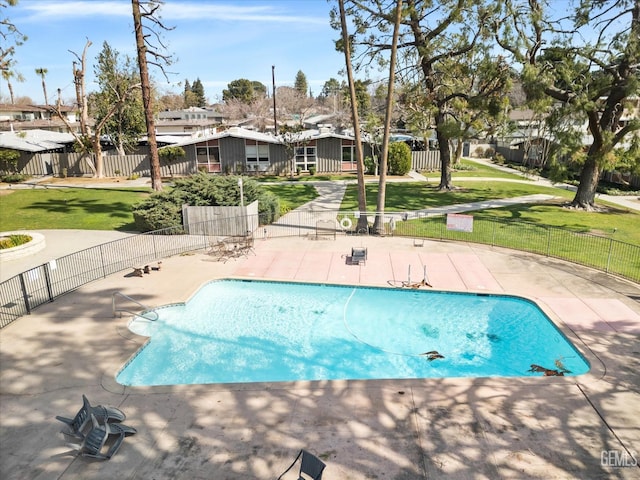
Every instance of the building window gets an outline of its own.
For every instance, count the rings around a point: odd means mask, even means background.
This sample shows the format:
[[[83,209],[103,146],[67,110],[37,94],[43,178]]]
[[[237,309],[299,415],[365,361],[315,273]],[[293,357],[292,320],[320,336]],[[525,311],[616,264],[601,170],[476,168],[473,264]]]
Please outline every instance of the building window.
[[[355,141],[343,140],[342,143],[342,171],[357,170],[357,160],[355,148]]]
[[[210,173],[215,172],[221,172],[221,163],[219,149],[218,140],[214,140],[204,143],[196,144],[196,151],[197,167],[199,171],[203,170]]]
[[[266,171],[269,166],[269,143],[250,140],[246,140],[245,145],[246,163],[248,171]]]
[[[295,161],[296,169],[299,168],[303,171],[309,171],[310,167],[316,168],[316,145],[308,145],[306,146],[296,147],[295,152]]]

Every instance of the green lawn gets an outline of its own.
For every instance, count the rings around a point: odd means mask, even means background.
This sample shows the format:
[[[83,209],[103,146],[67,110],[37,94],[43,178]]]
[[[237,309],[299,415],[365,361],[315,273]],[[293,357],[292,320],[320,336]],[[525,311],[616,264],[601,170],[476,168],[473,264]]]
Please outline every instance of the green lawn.
[[[538,193],[552,194],[559,197],[556,201],[537,205],[516,205],[504,208],[480,210],[473,213],[475,219],[511,219],[524,221],[539,225],[559,226],[575,232],[593,233],[640,246],[640,215],[611,205],[608,213],[585,212],[565,209],[560,205],[572,198],[573,193],[562,189],[515,182],[466,181],[460,178],[453,182],[459,188],[450,192],[437,192],[437,182],[414,182],[388,183],[385,209],[389,211],[411,211],[446,205],[520,196]],[[130,206],[150,194],[150,189],[134,189],[49,188],[45,189],[3,190],[0,199],[0,230],[39,229],[135,230]],[[263,187],[279,197],[285,210],[293,209],[317,197],[316,188],[305,182],[264,183]],[[357,185],[350,184],[342,204],[342,210],[357,210]],[[367,204],[370,211],[375,210],[378,183],[367,183]],[[489,168],[482,176],[497,172]]]
[[[7,231],[14,230],[63,229],[112,230],[135,231],[131,205],[140,201],[150,194],[150,189],[49,188],[51,189],[5,190],[0,193],[0,230]]]
[[[543,225],[562,227],[575,232],[592,233],[634,244],[640,246],[640,214],[610,205],[608,213],[587,212],[563,208],[562,204],[573,198],[573,192],[558,188],[540,186],[535,184],[508,182],[472,181],[466,182],[461,180],[453,183],[458,187],[455,191],[443,192],[437,191],[437,184],[432,182],[389,183],[386,187],[386,200],[385,211],[412,211],[448,205],[522,196],[540,193],[554,195],[558,199],[542,204],[534,205],[526,204],[494,209],[486,209],[473,212],[474,218],[483,219],[512,219]],[[357,185],[348,185],[341,210],[357,210]],[[367,184],[367,211],[376,211],[377,184]]]
[[[264,183],[260,186],[265,190],[269,191],[275,195],[280,199],[281,210],[288,211],[296,208],[304,204],[317,198],[318,194],[314,186],[306,183],[295,183],[280,182],[276,183]]]

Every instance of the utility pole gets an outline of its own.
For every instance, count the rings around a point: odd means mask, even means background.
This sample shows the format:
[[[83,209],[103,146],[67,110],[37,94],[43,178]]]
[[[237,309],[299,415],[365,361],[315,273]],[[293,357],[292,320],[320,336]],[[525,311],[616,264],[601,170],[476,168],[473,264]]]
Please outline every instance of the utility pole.
[[[275,66],[272,65],[272,79],[273,101],[273,105],[274,125],[274,129],[275,135],[278,135],[277,117],[276,108],[276,98],[275,77]]]

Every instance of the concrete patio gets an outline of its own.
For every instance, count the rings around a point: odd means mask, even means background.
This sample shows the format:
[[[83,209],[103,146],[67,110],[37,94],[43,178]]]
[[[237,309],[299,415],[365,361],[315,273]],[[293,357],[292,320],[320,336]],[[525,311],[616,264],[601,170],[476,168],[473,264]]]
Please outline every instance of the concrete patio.
[[[129,277],[125,271],[91,284],[41,307],[0,331],[0,474],[3,479],[275,479],[304,447],[326,461],[325,479],[560,479],[639,478],[640,432],[640,286],[579,266],[519,252],[474,245],[429,241],[417,247],[411,238],[341,237],[336,240],[274,239],[256,242],[256,254],[222,263],[200,252],[165,259],[161,270],[142,277]],[[438,290],[507,293],[533,299],[592,364],[590,373],[576,377],[476,378],[235,384],[135,388],[118,385],[113,377],[145,340],[127,331],[128,318],[112,318],[112,293],[118,291],[152,307],[188,300],[205,281],[228,277],[388,286],[388,282],[406,280],[409,264],[416,273],[426,265],[430,283]],[[138,428],[138,434],[127,438],[117,455],[106,463],[70,455],[55,415],[73,416],[80,406],[83,392],[93,403],[117,406],[127,414],[127,424]],[[344,261],[352,246],[368,247],[367,265],[349,265]]]

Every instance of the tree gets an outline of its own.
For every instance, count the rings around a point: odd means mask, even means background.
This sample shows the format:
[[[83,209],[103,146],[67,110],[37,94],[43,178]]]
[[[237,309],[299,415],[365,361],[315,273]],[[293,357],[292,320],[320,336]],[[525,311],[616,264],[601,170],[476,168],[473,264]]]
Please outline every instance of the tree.
[[[410,171],[412,159],[411,154],[411,149],[405,142],[397,141],[399,142],[394,142],[389,145],[388,162],[389,175],[398,175],[400,176],[405,175]]]
[[[386,194],[386,181],[390,134],[391,119],[393,111],[393,96],[395,80],[395,75],[397,48],[399,36],[400,23],[402,16],[402,0],[397,0],[395,11],[395,18],[393,24],[393,34],[389,65],[389,74],[386,103],[385,108],[385,117],[381,161],[380,159],[379,184],[376,210],[377,214],[374,224],[374,231],[379,234],[384,234],[384,213]]]
[[[232,100],[238,100],[246,104],[248,104],[263,96],[266,91],[266,86],[258,82],[242,78],[243,79],[232,80],[227,86],[228,88],[223,90],[223,101],[226,102]]]
[[[278,110],[289,114],[297,114],[299,122],[302,125],[308,113],[315,105],[314,99],[305,95],[301,95],[297,89],[286,86],[277,87],[277,101]]]
[[[167,146],[159,149],[158,151],[160,158],[166,161],[168,165],[170,176],[173,177],[172,166],[173,162],[178,159],[186,156],[186,154],[183,148],[179,146]]]
[[[284,147],[290,162],[290,177],[292,180],[296,171],[295,160],[295,153],[297,148],[306,145],[305,137],[303,137],[301,133],[303,129],[301,125],[290,126],[284,123],[280,128],[280,139]]]
[[[162,183],[158,151],[155,130],[154,111],[151,84],[149,75],[148,64],[154,65],[160,68],[165,75],[164,66],[171,64],[171,57],[160,52],[160,48],[165,48],[157,32],[153,30],[153,26],[162,30],[172,29],[164,25],[156,14],[162,4],[161,0],[132,0],[132,8],[138,60],[146,125],[150,156],[150,164],[152,189],[156,191],[162,191]],[[148,38],[152,33],[145,33],[144,28],[149,28],[150,32],[154,33],[160,47],[150,43]],[[148,55],[152,60],[147,59]]]
[[[168,93],[160,94],[157,95],[154,103],[157,107],[158,111],[162,111],[177,110],[184,108],[184,94]]]
[[[195,96],[196,104],[195,106],[200,107],[206,107],[206,99],[203,85],[200,79],[198,77],[192,85],[191,90]]]
[[[345,87],[345,85],[340,83],[337,79],[331,78],[327,81],[326,81],[319,96],[320,101],[323,105],[329,100],[333,109],[333,113],[336,113],[339,105],[341,105],[340,95],[342,91]]]
[[[462,98],[470,102],[473,97],[486,94],[474,87],[470,89],[468,82],[461,82],[458,78],[469,60],[469,55],[478,50],[480,45],[486,40],[490,31],[489,24],[495,13],[487,0],[442,0],[437,3],[431,0],[406,0],[403,5],[400,36],[398,46],[403,63],[401,67],[406,83],[422,83],[423,106],[430,109],[434,124],[440,152],[441,174],[439,189],[448,190],[453,188],[451,181],[451,158],[450,141],[459,130],[452,115],[452,101]],[[362,62],[369,58],[369,63],[384,63],[392,47],[389,35],[393,21],[393,10],[385,3],[375,0],[351,0],[349,10],[355,24],[360,27],[352,41],[363,49]]]
[[[570,206],[587,210],[594,209],[597,185],[603,170],[612,167],[617,161],[616,149],[620,147],[633,148],[633,141],[626,140],[640,130],[640,118],[623,121],[622,116],[629,99],[640,95],[640,0],[578,0],[570,12],[557,12],[539,0],[504,0],[504,21],[496,41],[522,65],[522,80],[529,104],[549,113],[548,122],[560,144],[554,155],[554,162],[563,164],[563,157],[571,159],[580,169],[579,185]],[[584,125],[592,139],[588,145],[583,145]],[[565,165],[557,170],[566,170]]]
[[[351,60],[351,38],[348,32],[344,0],[338,0],[338,4],[339,14],[333,9],[331,14],[334,24],[338,16],[341,34],[341,41],[336,42],[336,48],[344,53],[345,61],[351,105],[352,123],[354,128],[355,146],[357,161],[358,193],[358,207],[360,214],[357,224],[357,231],[361,230],[368,231],[368,226],[365,183],[364,175],[365,169],[363,152],[359,124],[360,126],[358,107],[358,103],[353,99],[356,99],[356,89]]]
[[[353,96],[349,86],[345,86],[343,93],[344,101],[348,110],[352,103],[351,98],[355,98],[359,114],[365,116],[369,113],[371,105],[371,99],[368,90],[368,88],[371,82],[367,80],[354,79]]]
[[[144,111],[140,89],[140,81],[135,60],[126,55],[122,55],[105,41],[102,50],[98,55],[97,63],[94,68],[96,80],[100,90],[91,95],[90,100],[92,115],[95,120],[97,135],[107,135],[120,155],[124,155],[138,145],[138,140],[145,131]]]
[[[21,155],[19,151],[14,150],[10,149],[0,149],[0,164],[4,169],[13,173],[17,173],[17,168],[19,159]]]
[[[184,97],[183,108],[198,107],[206,107],[206,100],[204,92],[204,88],[199,78],[191,84],[187,78],[185,81],[185,85],[183,99]]]
[[[81,132],[85,137],[89,137],[89,125],[88,106],[85,81],[86,63],[86,56],[88,49],[93,43],[87,39],[83,52],[81,57],[74,52],[70,51],[77,59],[81,67],[77,69],[77,63],[73,61],[73,72],[76,95],[77,106],[80,111],[80,120]],[[60,95],[58,95],[58,105],[60,102]]]
[[[19,82],[23,82],[24,78],[21,74],[16,72],[12,67],[13,62],[7,62],[8,67],[6,70],[2,70],[2,78],[6,81],[10,99],[11,104],[15,103],[14,91],[13,89],[12,78]]]
[[[81,57],[74,52],[70,51],[80,61],[80,68],[77,68],[77,63],[73,61],[73,73],[76,91],[76,99],[78,108],[80,111],[80,134],[71,126],[62,111],[61,90],[58,88],[58,96],[56,106],[50,108],[65,124],[76,140],[74,146],[75,151],[81,153],[81,158],[85,160],[94,173],[94,176],[102,177],[101,147],[99,137],[93,137],[94,142],[92,146],[92,138],[88,118],[88,104],[85,85],[86,59],[86,55],[88,48],[92,45],[91,41],[87,40]],[[95,155],[96,160],[95,164],[91,155],[92,151]]]
[[[45,105],[49,105],[45,79],[45,78],[48,72],[49,71],[45,68],[35,68],[35,73],[41,77],[43,91],[44,97]]]
[[[15,26],[8,17],[0,18],[0,38],[3,40],[0,43],[0,71],[5,71],[10,70],[14,63],[13,60],[13,56],[15,52],[15,47],[21,45],[27,40],[27,36],[21,33],[19,29]],[[0,0],[0,8],[5,8],[17,5],[18,0]]]
[[[294,87],[300,96],[306,97],[308,90],[308,85],[306,77],[304,73],[300,69],[296,75],[295,80]]]

